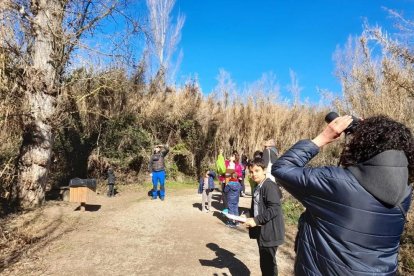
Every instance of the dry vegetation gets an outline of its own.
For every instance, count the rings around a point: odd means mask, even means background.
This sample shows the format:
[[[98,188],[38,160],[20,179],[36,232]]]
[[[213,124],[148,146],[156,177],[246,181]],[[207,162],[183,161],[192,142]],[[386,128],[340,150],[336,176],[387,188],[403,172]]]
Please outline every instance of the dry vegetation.
[[[281,153],[299,139],[312,138],[322,129],[324,116],[331,107],[315,106],[297,103],[293,104],[284,103],[269,91],[254,91],[247,97],[230,96],[225,89],[206,97],[199,89],[196,82],[190,82],[182,88],[168,87],[160,92],[159,85],[144,82],[141,70],[131,77],[121,68],[111,68],[98,72],[81,68],[66,75],[58,103],[58,116],[53,123],[55,139],[53,163],[49,176],[49,186],[66,185],[71,177],[104,177],[104,172],[109,164],[113,164],[121,177],[120,182],[132,182],[145,172],[151,146],[157,143],[170,143],[172,152],[168,155],[168,170],[173,178],[182,174],[192,176],[200,172],[203,167],[213,163],[219,148],[224,148],[226,153],[244,148],[249,155],[261,147],[262,141],[271,137],[275,138]],[[332,107],[342,113],[350,113],[363,117],[379,114],[387,115],[414,128],[414,54],[407,48],[388,38],[378,29],[367,29],[362,36],[349,42],[346,48],[338,51],[337,73],[343,88],[343,97],[334,100]],[[25,112],[19,100],[19,69],[0,47],[0,195],[2,206],[0,211],[3,215],[11,207],[9,197],[16,179],[16,163],[22,138],[22,118]],[[414,241],[414,221],[412,207],[402,242],[400,273],[414,273],[414,259],[412,245]],[[315,159],[315,164],[334,164],[339,156],[340,146],[329,146]],[[11,240],[17,244],[28,242],[20,232],[13,238],[2,230],[3,237],[0,244],[3,248]],[[372,42],[381,44],[382,53],[374,55],[369,51]]]

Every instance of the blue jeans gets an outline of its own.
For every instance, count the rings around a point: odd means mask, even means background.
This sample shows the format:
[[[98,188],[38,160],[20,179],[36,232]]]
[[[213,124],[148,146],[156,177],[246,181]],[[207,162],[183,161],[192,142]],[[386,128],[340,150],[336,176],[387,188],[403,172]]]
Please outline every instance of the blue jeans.
[[[160,198],[164,198],[165,194],[165,179],[166,175],[164,170],[162,171],[160,171],[152,172],[152,179],[153,187],[152,196],[153,198],[157,198],[157,191],[158,181],[160,184]]]

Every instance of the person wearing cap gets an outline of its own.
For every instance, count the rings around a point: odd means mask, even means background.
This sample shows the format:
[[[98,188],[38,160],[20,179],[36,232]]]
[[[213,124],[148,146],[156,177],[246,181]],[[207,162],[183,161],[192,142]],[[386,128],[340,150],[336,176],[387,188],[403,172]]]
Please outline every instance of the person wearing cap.
[[[274,182],[275,182],[275,178],[274,177],[271,173],[271,167],[273,163],[277,160],[278,156],[278,151],[276,147],[276,144],[274,139],[270,139],[266,141],[265,141],[263,145],[264,146],[263,155],[263,159],[266,166],[266,177],[270,179]]]
[[[165,169],[165,157],[168,153],[169,149],[168,145],[156,145],[154,148],[153,153],[149,161],[148,169],[151,173],[153,186],[152,195],[152,199],[157,199],[158,193],[161,200],[164,200],[165,196],[165,180],[166,176]],[[160,191],[158,191],[158,181],[160,184]]]
[[[284,153],[272,166],[272,173],[283,187],[307,208],[299,220],[295,245],[296,257],[294,271],[295,275],[341,275],[364,276],[368,275],[389,276],[398,274],[398,255],[401,238],[406,220],[406,214],[409,209],[413,190],[410,184],[414,179],[414,138],[411,131],[408,127],[385,116],[374,116],[360,121],[348,138],[340,157],[340,166],[307,167],[306,165],[317,155],[322,147],[337,140],[353,121],[352,116],[340,116],[330,122],[324,130],[312,140],[301,140]]]

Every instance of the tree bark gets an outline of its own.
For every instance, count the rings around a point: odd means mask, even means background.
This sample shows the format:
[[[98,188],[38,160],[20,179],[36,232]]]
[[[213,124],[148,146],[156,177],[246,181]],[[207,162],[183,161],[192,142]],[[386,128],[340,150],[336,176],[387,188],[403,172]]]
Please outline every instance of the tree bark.
[[[25,101],[30,112],[31,116],[26,117],[24,121],[24,128],[23,141],[21,146],[18,167],[18,201],[20,206],[24,208],[29,208],[37,206],[43,203],[45,195],[45,188],[52,154],[53,140],[53,133],[52,120],[55,113],[57,98],[57,81],[56,60],[54,60],[62,45],[59,41],[59,34],[62,33],[63,1],[32,0],[31,3],[31,10],[33,14],[32,26],[33,36],[34,37],[32,50],[30,54],[31,65],[26,72],[26,80],[27,88],[25,92]]]

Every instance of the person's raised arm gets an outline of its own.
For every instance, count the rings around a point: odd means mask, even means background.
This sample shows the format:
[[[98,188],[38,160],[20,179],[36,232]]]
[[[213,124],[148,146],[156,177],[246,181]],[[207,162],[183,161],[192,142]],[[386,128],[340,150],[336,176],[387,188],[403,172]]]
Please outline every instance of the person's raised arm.
[[[167,144],[163,145],[160,145],[162,148],[161,152],[164,158],[168,153],[169,151],[169,145]]]
[[[337,118],[327,125],[327,127],[316,137],[312,140],[303,140],[298,142],[282,155],[272,166],[272,173],[280,184],[290,193],[297,198],[300,199],[302,194],[311,193],[315,190],[320,190],[328,188],[326,182],[322,180],[321,170],[317,168],[304,167],[311,159],[319,153],[319,149],[325,145],[330,143],[338,139],[342,133],[352,121],[352,116],[343,116]],[[308,185],[308,183],[312,183],[312,185]]]

